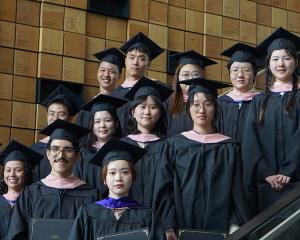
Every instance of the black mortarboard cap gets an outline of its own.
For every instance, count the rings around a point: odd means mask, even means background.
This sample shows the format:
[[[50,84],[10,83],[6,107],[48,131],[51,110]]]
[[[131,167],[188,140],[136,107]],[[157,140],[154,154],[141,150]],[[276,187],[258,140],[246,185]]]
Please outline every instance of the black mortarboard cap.
[[[75,116],[79,109],[83,104],[83,102],[81,98],[73,92],[64,86],[60,84],[41,104],[47,108],[52,104],[55,103],[61,103],[65,105],[69,109],[70,113],[71,116]]]
[[[67,140],[74,141],[78,140],[89,133],[90,129],[84,127],[59,119],[58,119],[40,131],[40,133],[51,137],[49,138],[54,139]]]
[[[90,111],[92,115],[99,111],[104,111],[111,110],[115,113],[116,109],[127,103],[127,100],[119,98],[114,97],[109,95],[101,94],[100,94],[95,97],[89,102],[81,108],[83,110]]]
[[[210,94],[214,96],[215,97],[217,97],[218,93],[217,90],[220,89],[230,87],[232,87],[232,85],[228,83],[213,80],[209,80],[204,78],[196,78],[192,79],[180,81],[181,84],[184,84],[189,85],[188,93],[201,93]]]
[[[134,36],[119,48],[125,53],[129,52],[128,51],[128,49],[137,48],[141,46],[142,46],[147,49],[149,56],[150,60],[152,60],[162,53],[165,50],[158,45],[149,38],[142,33],[140,32]]]
[[[125,160],[129,161],[133,164],[135,164],[146,152],[146,150],[137,146],[134,145],[115,138],[110,138],[101,148],[101,149],[94,154],[89,160],[89,162],[95,165],[102,166],[106,165],[107,164],[112,161],[119,160]]]
[[[165,85],[164,83],[157,81],[152,80],[146,77],[142,77],[125,95],[125,98],[132,100],[135,99],[140,96],[148,96],[150,95],[158,97],[162,102],[164,101],[172,94],[173,90]]]
[[[29,166],[32,168],[37,165],[44,156],[43,155],[28,147],[14,140],[12,140],[6,147],[3,151],[0,156],[0,164],[4,166],[7,162],[15,160],[23,162],[27,165],[25,166]]]
[[[268,53],[272,53],[274,50],[287,49],[297,52],[300,50],[300,38],[296,35],[280,27],[280,28],[276,29],[273,33],[259,44],[257,48],[259,49],[261,55],[264,56],[268,54]]]
[[[198,53],[193,50],[191,50],[181,53],[177,53],[170,56],[170,60],[177,66],[181,64],[193,64],[198,65],[202,68],[203,68],[210,65],[217,64],[216,62]]]
[[[116,48],[111,48],[94,54],[94,56],[100,61],[104,61],[115,65],[118,66],[119,70],[121,70],[125,65],[125,56],[123,52]]]
[[[254,47],[247,45],[243,43],[238,43],[234,45],[222,52],[221,55],[229,57],[232,62],[253,62],[257,64],[257,49]]]

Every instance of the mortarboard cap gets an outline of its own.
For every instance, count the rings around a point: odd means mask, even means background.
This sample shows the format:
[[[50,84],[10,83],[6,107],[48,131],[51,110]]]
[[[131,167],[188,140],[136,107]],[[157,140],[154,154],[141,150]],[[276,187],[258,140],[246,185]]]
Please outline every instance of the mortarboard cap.
[[[24,163],[32,168],[37,165],[44,156],[43,155],[24,145],[14,140],[12,140],[6,147],[3,151],[0,156],[0,164],[4,166],[7,162],[16,160],[19,161],[24,162]]]
[[[164,50],[149,38],[142,33],[140,32],[137,34],[120,47],[121,50],[125,53],[127,53],[129,49],[138,48],[142,46],[143,47],[147,50],[147,54],[149,55],[150,60],[152,60],[162,53]]]
[[[280,27],[275,30],[272,34],[260,43],[257,47],[260,52],[261,55],[264,56],[268,54],[268,53],[272,53],[274,50],[287,49],[297,52],[300,50],[300,38],[296,35]]]
[[[83,102],[81,98],[70,90],[64,86],[60,84],[41,104],[47,108],[52,104],[55,103],[61,103],[65,105],[69,110],[71,116],[75,116],[79,109],[83,104]]]
[[[93,155],[89,160],[89,162],[95,165],[102,166],[103,166],[107,164],[112,161],[119,160],[125,160],[129,161],[134,165],[146,152],[146,150],[137,146],[128,143],[118,139],[112,138],[110,138],[102,147],[102,148]]]
[[[172,94],[173,90],[162,83],[161,82],[152,80],[146,77],[142,77],[125,95],[125,98],[132,100],[135,99],[140,96],[147,96],[152,95],[158,97],[162,102],[164,101]]]
[[[192,79],[180,81],[181,84],[184,84],[189,85],[188,93],[201,93],[210,94],[216,97],[217,97],[218,93],[217,90],[220,89],[230,87],[232,87],[232,85],[228,83],[212,80],[210,80],[202,78],[195,78],[193,79]]]
[[[115,48],[111,48],[94,54],[94,56],[100,61],[104,61],[115,65],[118,66],[119,70],[121,70],[125,65],[125,57],[124,53],[122,53],[119,49]]]
[[[58,119],[40,131],[40,133],[50,137],[52,139],[68,140],[73,141],[78,140],[89,133],[90,129],[85,128],[75,124],[59,119]]]
[[[242,43],[238,43],[234,45],[222,52],[221,55],[229,57],[232,62],[252,62],[257,63],[257,49],[251,46]]]
[[[92,115],[99,111],[104,111],[111,110],[115,113],[116,109],[127,103],[127,100],[119,98],[114,97],[109,95],[101,94],[99,94],[81,108],[83,110],[90,111]]]
[[[196,52],[192,50],[187,51],[182,53],[171,54],[170,59],[173,63],[177,63],[175,65],[177,66],[181,64],[194,64],[199,66],[202,68],[203,68],[210,65],[217,64],[216,62]]]

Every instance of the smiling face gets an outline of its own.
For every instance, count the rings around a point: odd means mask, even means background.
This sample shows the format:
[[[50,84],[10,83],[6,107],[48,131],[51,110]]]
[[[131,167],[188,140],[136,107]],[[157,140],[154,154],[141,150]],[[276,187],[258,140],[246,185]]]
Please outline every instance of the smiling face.
[[[123,197],[128,196],[130,188],[132,184],[133,178],[128,162],[124,160],[116,160],[108,163],[107,168],[107,172],[105,180],[105,184],[106,184],[109,190],[109,196],[113,198],[119,198]]]
[[[230,78],[233,85],[234,89],[238,90],[242,92],[246,92],[252,89],[253,88],[254,72],[251,64],[247,62],[233,62],[230,67],[229,72],[230,70]]]
[[[94,118],[93,128],[93,132],[96,137],[97,141],[107,141],[115,132],[117,127],[116,122],[112,116],[108,111],[99,111],[95,113]]]
[[[99,66],[97,74],[97,78],[99,83],[102,88],[109,92],[113,91],[119,78],[120,78],[120,75],[118,67],[114,64],[108,62],[102,61]]]
[[[161,115],[159,106],[155,103],[154,99],[150,96],[148,96],[145,101],[144,101],[135,107],[132,111],[132,115],[135,120],[136,120],[137,124],[137,129],[140,131],[144,133],[150,133],[154,128]]]
[[[20,191],[22,190],[25,184],[26,177],[24,163],[20,161],[16,160],[12,160],[14,161],[9,161],[5,164],[4,171],[4,180],[9,190]]]
[[[69,121],[71,120],[71,116],[70,116],[68,108],[63,104],[59,103],[54,103],[50,104],[47,110],[47,121],[48,125],[52,123],[58,119],[65,120],[65,121]]]
[[[201,127],[207,128],[207,126],[212,127],[213,119],[214,121],[215,109],[214,104],[203,94],[205,93],[196,93],[194,96],[194,100],[190,105],[190,112],[194,125]]]
[[[290,55],[286,50],[282,49],[280,50],[274,50],[271,55],[269,62],[269,67],[276,80],[276,81],[284,83],[286,83],[290,81],[297,65],[297,64],[293,56]]]
[[[148,66],[149,64],[149,58],[147,54],[139,51],[137,49],[133,49],[135,50],[129,51],[126,55],[125,62],[126,70],[128,77],[135,78],[133,79],[138,79],[142,78],[145,74]]]
[[[69,141],[65,140],[53,139],[55,140],[52,140],[50,145],[46,153],[47,153],[47,157],[50,162],[50,164],[52,168],[51,173],[56,176],[63,177],[67,177],[71,175],[72,173],[73,167],[78,157],[78,153],[75,152],[73,144]]]

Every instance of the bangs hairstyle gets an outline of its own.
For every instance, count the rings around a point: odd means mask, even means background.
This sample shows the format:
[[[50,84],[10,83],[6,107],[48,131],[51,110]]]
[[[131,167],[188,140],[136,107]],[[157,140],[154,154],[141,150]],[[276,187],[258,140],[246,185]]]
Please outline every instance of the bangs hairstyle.
[[[273,75],[270,69],[269,64],[271,58],[272,52],[266,56],[265,63],[266,68],[265,77],[265,98],[262,104],[260,110],[259,119],[259,123],[261,126],[264,122],[264,119],[268,101],[270,97],[271,93],[271,87],[274,81],[273,80]],[[290,56],[294,58],[295,62],[295,67],[294,71],[292,75],[292,86],[293,84],[292,91],[292,95],[289,100],[285,107],[285,110],[288,114],[290,118],[292,115],[292,111],[296,103],[296,94],[298,87],[297,66],[298,68],[299,62],[299,56],[293,51],[288,49],[284,49],[287,53]]]
[[[98,64],[98,66],[97,70],[98,72],[101,65],[101,63],[106,62],[111,64],[115,66],[118,71],[119,72],[117,72],[120,76],[122,72],[122,68],[121,68],[115,64],[110,62],[108,62],[104,60],[102,61]]]
[[[120,125],[119,119],[118,119],[116,111],[115,111],[111,109],[108,109],[103,111],[107,111],[111,116],[114,122],[115,126],[115,130],[112,136],[112,137],[121,138],[122,136],[122,131]],[[91,131],[84,140],[84,146],[90,149],[91,149],[93,144],[97,141],[95,134]],[[89,129],[92,129],[93,131],[94,122],[94,118],[95,114],[91,116],[90,120]]]
[[[24,162],[23,163],[25,174],[25,178],[24,187],[31,184],[32,182],[32,170],[29,165]],[[6,194],[8,191],[8,187],[4,180],[4,173],[5,165],[2,170],[3,178],[0,182],[0,195]]]
[[[256,78],[256,76],[258,72],[258,69],[257,64],[254,60],[252,61],[243,61],[241,62],[249,63],[251,64],[253,72],[253,82],[251,83],[254,83]],[[230,69],[231,65],[235,62],[239,62],[237,61],[230,61],[232,60],[228,61],[227,66],[228,71],[230,72]]]
[[[50,105],[49,103],[47,107],[47,113],[49,108],[52,104],[61,104],[63,105],[67,108],[69,117],[71,112],[72,106],[70,104],[62,99],[56,99],[52,101],[50,101]]]
[[[80,150],[80,144],[79,140],[73,140],[65,138],[66,139],[52,139],[51,136],[47,144],[47,148],[49,151],[52,141],[55,140],[65,140],[71,142],[76,153],[78,153]]]
[[[160,111],[160,116],[151,132],[152,134],[156,134],[159,137],[164,137],[166,134],[166,116],[164,107],[160,99],[155,96],[151,95],[148,95],[144,96],[140,96],[132,102],[129,110],[129,114],[128,125],[129,133],[133,134],[137,134],[141,132],[137,129],[137,122],[135,118],[133,117],[132,112],[138,105],[142,103],[146,100],[148,96],[152,98],[155,104],[156,104]]]
[[[219,109],[216,97],[213,96],[213,95],[205,93],[203,93],[204,95],[210,103],[212,103],[214,107],[214,113],[212,126],[213,130],[216,130],[216,128],[218,113]],[[188,96],[188,105],[187,112],[190,117],[191,117],[190,110],[191,105],[194,103],[194,97],[196,93],[189,93]]]
[[[187,65],[185,64],[180,64],[176,69],[173,82],[172,84],[172,88],[174,91],[170,98],[170,112],[172,117],[179,115],[184,109],[184,102],[182,90],[180,86],[179,79],[179,74],[183,66]],[[202,68],[198,65],[194,64],[191,64],[197,66],[198,68],[204,72],[204,68]]]
[[[101,171],[100,175],[101,179],[103,182],[103,183],[105,182],[108,170],[108,164],[110,163],[105,164],[101,169]],[[130,161],[126,160],[125,160],[128,164],[131,174],[132,174],[132,178],[133,182],[135,181],[136,177],[136,172],[135,167]]]
[[[150,61],[151,56],[151,52],[150,51],[146,46],[142,44],[138,44],[138,45],[135,44],[133,45],[132,46],[128,48],[126,55],[131,52],[135,50],[136,50],[147,55],[148,65],[150,65],[151,59]]]

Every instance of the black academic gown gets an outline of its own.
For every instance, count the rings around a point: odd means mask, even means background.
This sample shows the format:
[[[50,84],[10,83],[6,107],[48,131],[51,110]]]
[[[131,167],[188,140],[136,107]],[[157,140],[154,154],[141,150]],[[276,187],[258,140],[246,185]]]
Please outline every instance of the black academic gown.
[[[167,106],[167,136],[170,137],[180,133],[183,132],[191,130],[193,127],[193,123],[191,119],[191,118],[187,112],[187,103],[184,103],[184,106],[182,112],[180,112],[177,116],[173,116],[169,113],[168,109],[169,109]]]
[[[120,124],[122,132],[122,136],[127,136],[129,133],[128,127],[129,111],[131,103],[129,102],[127,103],[126,103],[117,109],[117,114]],[[124,98],[125,94],[132,88],[125,88],[120,85],[116,88],[116,89],[112,91],[110,95],[114,97],[120,98]]]
[[[168,139],[168,145],[162,153],[162,160],[161,181],[165,184],[161,191],[168,191],[172,190],[172,194],[169,199],[173,206],[165,205],[165,215],[169,215],[169,219],[174,218],[173,223],[175,228],[196,229],[201,229],[215,231],[227,232],[231,223],[241,225],[248,220],[249,215],[243,192],[241,170],[240,153],[238,144],[229,139],[218,143],[208,143],[204,144],[197,141],[191,140],[180,134],[179,134]]]
[[[242,141],[245,130],[247,117],[251,100],[247,101],[235,101],[227,95],[223,95],[218,98],[218,102],[220,109],[220,115],[218,119],[217,127],[217,131],[227,136],[229,136],[233,139],[241,143],[242,145]]]
[[[10,222],[12,210],[13,209],[11,206],[3,196],[0,196],[0,239],[5,239],[6,234],[7,235]]]
[[[51,166],[49,161],[46,155],[47,145],[48,144],[40,141],[36,143],[35,143],[32,145],[31,146],[32,149],[40,153],[44,156],[40,162],[36,165],[32,171],[32,181],[35,182],[36,182],[44,178],[50,174],[51,170]]]
[[[265,178],[272,175],[281,174],[286,176],[290,176],[292,181],[299,181],[300,177],[300,127],[300,90],[298,90],[296,96],[296,104],[292,111],[291,118],[285,110],[285,107],[292,93],[293,92],[277,93],[272,93],[268,101],[263,124],[259,124],[259,120],[260,108],[265,98],[265,94],[260,94],[254,97],[251,103],[247,120],[243,143],[243,148],[244,180],[246,186],[248,201],[256,204],[256,190],[258,182],[265,182]],[[255,204],[251,207],[255,210],[257,206]]]
[[[101,179],[100,175],[101,171],[101,167],[90,163],[89,162],[88,160],[97,152],[97,149],[93,147],[89,148],[82,148],[80,152],[80,159],[75,165],[74,170],[74,174],[79,178],[84,181],[89,185],[95,188],[97,188],[101,198],[102,198],[106,197],[107,193],[107,187],[106,187]]]
[[[85,184],[72,189],[59,189],[46,186],[40,181],[39,181],[25,188],[19,197],[14,208],[11,218],[11,222],[8,235],[8,240],[20,240],[28,238],[28,231],[30,227],[31,221],[34,218],[44,218],[67,219],[75,219],[76,216],[79,209],[83,204],[93,202],[98,198],[97,190]]]
[[[93,240],[99,237],[116,233],[127,232],[127,231],[139,229],[149,227],[150,231],[150,240],[161,240],[165,239],[165,235],[163,226],[159,218],[151,209],[147,208],[136,208],[126,209],[122,216],[117,220],[114,215],[112,209],[106,208],[95,203],[91,203],[83,206],[79,211],[69,237],[69,240]]]
[[[163,221],[167,229],[173,227],[168,224],[168,220],[163,213],[164,211],[164,193],[161,189],[161,183],[159,177],[160,168],[161,152],[165,143],[164,139],[159,139],[159,140],[146,143],[147,144],[145,148],[147,151],[145,155],[137,162],[135,166],[136,172],[136,179],[133,184],[130,190],[130,195],[132,199],[134,199],[145,206],[149,207],[155,210],[159,215]],[[122,140],[131,144],[141,147],[137,141],[133,140],[128,137],[122,138]]]

